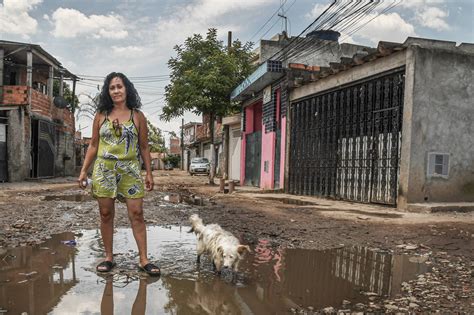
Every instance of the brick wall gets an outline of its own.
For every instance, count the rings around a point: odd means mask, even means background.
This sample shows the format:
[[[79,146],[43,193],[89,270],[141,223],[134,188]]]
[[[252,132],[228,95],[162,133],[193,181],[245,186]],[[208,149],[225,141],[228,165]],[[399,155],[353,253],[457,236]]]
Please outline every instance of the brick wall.
[[[28,104],[28,100],[27,87],[25,86],[10,86],[6,85],[2,87],[4,92],[3,95],[3,104],[6,105],[26,105]]]

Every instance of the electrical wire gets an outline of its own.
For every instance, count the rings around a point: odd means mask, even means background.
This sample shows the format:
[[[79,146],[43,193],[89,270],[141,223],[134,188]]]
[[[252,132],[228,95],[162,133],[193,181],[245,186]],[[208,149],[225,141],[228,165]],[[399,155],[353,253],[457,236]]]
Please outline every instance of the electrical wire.
[[[271,21],[280,10],[286,4],[287,0],[284,0],[284,1],[279,7],[265,23],[256,31],[254,35],[252,35],[248,41],[249,42],[251,42],[254,37]],[[274,26],[270,27],[273,28],[273,27]],[[265,34],[262,36],[263,37]]]

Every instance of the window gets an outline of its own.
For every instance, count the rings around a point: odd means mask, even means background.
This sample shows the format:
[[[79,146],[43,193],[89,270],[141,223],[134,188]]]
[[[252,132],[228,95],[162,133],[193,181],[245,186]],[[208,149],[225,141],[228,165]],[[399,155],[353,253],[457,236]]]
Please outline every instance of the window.
[[[449,175],[449,154],[447,153],[443,153],[431,152],[429,153],[428,154],[428,161],[427,176],[430,177],[442,177],[447,178]]]

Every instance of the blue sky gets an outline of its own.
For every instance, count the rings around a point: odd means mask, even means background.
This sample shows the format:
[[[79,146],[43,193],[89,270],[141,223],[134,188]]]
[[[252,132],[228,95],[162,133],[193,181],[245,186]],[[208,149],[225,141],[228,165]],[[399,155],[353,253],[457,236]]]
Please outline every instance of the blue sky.
[[[223,41],[227,39],[227,31],[232,31],[234,37],[244,41],[258,42],[262,37],[266,39],[283,30],[283,21],[276,16],[267,21],[281,6],[288,18],[290,35],[297,35],[323,11],[330,1],[290,0],[242,0],[238,1],[222,0],[73,0],[2,0],[0,4],[0,39],[40,44],[43,48],[54,56],[72,73],[102,77],[112,71],[119,71],[131,76],[153,76],[169,74],[166,61],[174,54],[173,46],[182,43],[186,37],[196,33],[204,34],[209,27],[217,28]],[[394,8],[378,17],[354,34],[341,36],[344,41],[373,46],[381,40],[403,42],[407,36],[413,36],[461,42],[474,43],[474,0],[396,0],[400,3]],[[140,91],[144,105],[143,111],[154,124],[164,130],[178,131],[181,119],[165,122],[159,120],[160,109],[163,105],[163,89],[167,81],[142,83]],[[94,95],[97,89],[80,83],[78,93]],[[82,118],[79,122],[85,135],[90,135],[89,120]],[[185,114],[186,122],[200,118],[192,114]],[[388,2],[383,0],[382,9]],[[87,99],[82,96],[81,101]]]

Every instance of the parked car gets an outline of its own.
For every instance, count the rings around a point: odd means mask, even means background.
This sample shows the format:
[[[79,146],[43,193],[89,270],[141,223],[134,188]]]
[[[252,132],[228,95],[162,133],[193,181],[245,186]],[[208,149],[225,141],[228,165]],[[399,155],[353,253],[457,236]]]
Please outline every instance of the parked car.
[[[168,163],[164,165],[164,170],[173,170],[173,165],[170,163]]]
[[[204,174],[209,175],[210,171],[210,163],[208,159],[203,157],[196,157],[191,159],[189,170],[190,175],[192,176],[196,174]]]

